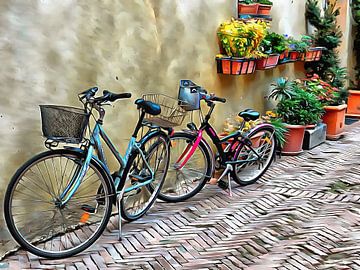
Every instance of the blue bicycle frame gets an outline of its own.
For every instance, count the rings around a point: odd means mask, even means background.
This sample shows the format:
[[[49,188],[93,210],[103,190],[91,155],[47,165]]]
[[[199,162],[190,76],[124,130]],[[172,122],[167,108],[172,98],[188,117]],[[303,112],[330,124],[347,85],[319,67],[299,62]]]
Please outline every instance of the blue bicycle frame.
[[[110,172],[105,156],[101,141],[101,137],[105,143],[110,149],[112,153],[120,164],[120,168],[114,181],[116,193],[120,193],[122,190],[118,190],[119,185],[121,180],[123,176],[123,170],[128,161],[130,156],[134,149],[137,149],[141,156],[145,164],[151,175],[151,179],[137,184],[123,190],[124,194],[125,193],[149,184],[153,181],[154,177],[154,173],[147,161],[145,156],[143,152],[140,147],[140,143],[136,141],[136,136],[133,135],[130,140],[124,157],[123,158],[116,148],[107,135],[99,122],[97,122],[95,126],[91,137],[90,138],[90,145],[87,150],[86,158],[80,169],[78,173],[76,173],[69,183],[60,196],[61,201],[61,205],[65,205],[72,197],[79,187],[83,178],[88,170],[90,163],[91,159],[98,157],[105,167],[109,173]],[[94,156],[94,150],[96,150],[98,154]],[[145,138],[150,134],[146,134],[144,138]],[[124,182],[127,179],[123,179]]]

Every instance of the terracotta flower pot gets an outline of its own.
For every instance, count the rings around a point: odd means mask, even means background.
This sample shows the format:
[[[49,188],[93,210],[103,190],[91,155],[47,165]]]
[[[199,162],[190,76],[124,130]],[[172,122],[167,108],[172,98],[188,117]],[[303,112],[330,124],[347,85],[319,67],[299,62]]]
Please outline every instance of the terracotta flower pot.
[[[348,103],[347,111],[347,115],[351,116],[360,117],[360,90],[349,90]]]
[[[238,3],[238,12],[239,14],[256,15],[258,14],[259,4],[244,4]]]
[[[305,130],[306,126],[300,125],[285,125],[288,130],[288,131],[285,136],[286,140],[286,141],[282,149],[282,153],[285,155],[295,155],[300,154],[303,150],[302,151],[302,146],[304,138]]]
[[[346,103],[342,105],[334,106],[326,106],[324,107],[325,111],[325,113],[322,118],[323,122],[328,125],[327,126],[327,136],[326,134],[327,139],[332,140],[336,140],[340,138],[343,134],[345,125],[345,112],[347,107]]]
[[[259,12],[256,14],[261,15],[267,16],[270,15],[270,10],[271,12],[272,5],[269,5],[259,4],[258,11]]]
[[[277,66],[279,59],[280,55],[278,54],[272,54],[268,56],[270,57],[257,59],[256,64],[256,69],[259,70],[263,70],[273,68]]]

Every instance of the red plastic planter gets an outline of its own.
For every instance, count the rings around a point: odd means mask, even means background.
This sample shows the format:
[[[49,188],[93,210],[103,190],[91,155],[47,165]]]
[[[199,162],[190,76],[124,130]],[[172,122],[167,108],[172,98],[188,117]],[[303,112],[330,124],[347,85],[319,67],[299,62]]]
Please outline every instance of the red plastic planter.
[[[265,58],[257,59],[256,64],[256,68],[257,70],[261,70],[270,69],[276,67],[278,63],[280,56],[279,54],[272,54],[267,58]]]
[[[238,3],[238,12],[239,14],[256,15],[258,14],[259,4],[246,4]]]
[[[304,55],[302,58],[302,61],[310,62],[313,61],[319,61],[322,55],[323,48],[321,47],[313,47],[315,48],[310,48]]]
[[[300,53],[299,51],[290,51],[289,54],[289,61],[292,61],[293,62],[298,60]]]
[[[255,59],[236,58],[226,57],[216,57],[217,65],[217,72],[221,74],[234,75],[241,75],[250,74],[254,72],[255,71],[256,63]]]
[[[284,52],[280,54],[279,59],[279,61],[283,61],[289,58],[289,51],[284,51]]]
[[[270,15],[270,10],[271,12],[272,5],[267,5],[259,4],[258,11],[259,12],[256,14],[260,15],[264,15],[266,16]]]
[[[298,60],[299,56],[299,52],[297,51],[286,51],[280,55],[279,62],[278,64],[283,64],[291,62],[294,62]]]

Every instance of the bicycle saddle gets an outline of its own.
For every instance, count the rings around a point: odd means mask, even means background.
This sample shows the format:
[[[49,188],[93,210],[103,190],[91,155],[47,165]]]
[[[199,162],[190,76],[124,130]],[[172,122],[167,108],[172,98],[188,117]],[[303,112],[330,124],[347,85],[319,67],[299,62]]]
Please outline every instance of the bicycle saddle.
[[[160,105],[157,104],[150,101],[146,101],[143,99],[137,99],[135,102],[135,103],[138,107],[139,108],[143,109],[146,113],[150,114],[156,116],[154,115],[158,115],[161,113],[161,109]]]
[[[260,117],[260,113],[251,109],[247,109],[243,111],[238,114],[241,117],[246,121],[248,121],[252,120],[252,121],[256,120]]]

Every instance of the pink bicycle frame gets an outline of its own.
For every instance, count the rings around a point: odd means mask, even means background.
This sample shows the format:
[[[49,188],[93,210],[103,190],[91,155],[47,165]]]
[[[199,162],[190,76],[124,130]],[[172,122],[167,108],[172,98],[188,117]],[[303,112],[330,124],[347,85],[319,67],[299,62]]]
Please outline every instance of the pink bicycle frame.
[[[178,169],[182,169],[194,153],[200,142],[202,140],[203,130],[199,130],[197,134],[197,137],[193,145],[192,146],[189,144],[184,151],[180,156],[177,161],[176,164],[179,164],[182,160],[182,163],[176,168]]]

